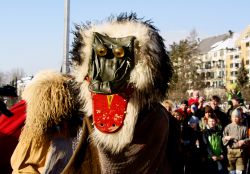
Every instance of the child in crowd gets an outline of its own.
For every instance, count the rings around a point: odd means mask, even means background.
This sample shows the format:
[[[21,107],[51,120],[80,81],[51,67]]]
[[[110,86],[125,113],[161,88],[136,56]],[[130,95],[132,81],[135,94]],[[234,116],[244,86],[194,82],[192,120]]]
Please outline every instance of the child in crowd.
[[[242,116],[241,112],[237,109],[236,109],[232,111],[231,120],[233,122],[226,126],[223,132],[223,137],[222,139],[223,143],[227,148],[227,156],[229,164],[228,169],[230,172],[230,174],[241,174],[245,171],[247,166],[246,167],[247,161],[246,156],[247,148],[246,150],[249,141],[247,127],[242,124]]]
[[[204,109],[204,113],[205,111],[204,115],[201,119],[200,123],[199,124],[201,130],[203,130],[207,127],[208,121],[209,116],[214,115],[214,112],[211,106],[207,105],[206,105]]]
[[[199,100],[200,95],[198,90],[196,90],[192,92],[192,97],[190,97],[188,101],[188,105],[191,106],[193,104],[194,104],[198,106]]]
[[[203,146],[202,136],[199,127],[199,121],[198,117],[192,115],[188,122],[188,127],[182,131],[184,148],[185,152],[185,174],[199,174],[202,172],[203,168],[202,169],[203,150],[204,144]]]
[[[217,117],[213,114],[209,114],[207,120],[207,124],[203,132],[203,141],[206,147],[207,160],[206,161],[207,170],[206,170],[208,174],[225,174],[229,171],[226,170],[225,163],[225,155],[223,151],[222,136],[222,132],[221,127],[218,126],[218,121]]]
[[[176,110],[172,112],[172,114],[180,124],[181,123],[184,121],[184,117],[182,113],[178,110]]]

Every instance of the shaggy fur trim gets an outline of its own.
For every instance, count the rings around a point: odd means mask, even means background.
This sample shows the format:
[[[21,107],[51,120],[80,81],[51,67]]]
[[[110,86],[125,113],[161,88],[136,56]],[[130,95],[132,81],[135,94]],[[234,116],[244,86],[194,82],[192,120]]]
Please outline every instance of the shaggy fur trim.
[[[78,82],[83,82],[86,75],[87,75],[92,54],[93,33],[97,32],[103,35],[107,35],[114,38],[130,36],[136,36],[135,47],[135,68],[132,70],[129,83],[134,85],[135,89],[140,93],[142,98],[138,100],[141,106],[145,106],[145,103],[149,105],[156,101],[160,101],[164,98],[168,88],[168,84],[172,76],[173,69],[172,68],[172,64],[166,52],[162,37],[159,34],[157,29],[153,26],[149,20],[143,21],[137,18],[133,12],[131,15],[122,14],[117,17],[110,17],[108,21],[94,24],[90,23],[80,26],[76,26],[75,37],[71,54],[72,56],[73,74]]]
[[[79,102],[75,97],[70,90],[69,82],[70,78],[62,75],[60,73],[49,71],[39,73],[25,89],[23,93],[23,98],[27,103],[27,112],[26,123],[24,128],[22,132],[21,139],[28,142],[30,139],[34,139],[38,144],[45,141],[49,140],[49,132],[62,122],[64,120],[69,120],[79,108]]]
[[[124,126],[116,133],[108,135],[95,130],[93,136],[95,142],[99,145],[101,145],[115,153],[121,151],[124,147],[130,143],[133,137],[134,129],[139,111],[143,109],[145,106],[150,107],[152,103],[159,102],[164,99],[172,74],[172,64],[166,52],[162,37],[159,34],[157,29],[153,26],[149,20],[143,21],[142,19],[138,19],[134,13],[128,15],[125,13],[116,17],[112,16],[106,21],[94,24],[90,23],[80,26],[76,26],[75,38],[73,45],[73,50],[71,50],[73,70],[73,76],[75,76],[77,82],[83,82],[88,73],[92,52],[93,33],[97,32],[103,35],[107,35],[110,37],[117,38],[131,36],[136,37],[134,48],[135,48],[135,67],[131,72],[129,83],[134,86],[134,92],[129,101]],[[92,106],[91,95],[88,89],[88,83],[84,82],[81,87],[81,96],[83,101],[86,101],[84,110],[91,115],[92,112]]]

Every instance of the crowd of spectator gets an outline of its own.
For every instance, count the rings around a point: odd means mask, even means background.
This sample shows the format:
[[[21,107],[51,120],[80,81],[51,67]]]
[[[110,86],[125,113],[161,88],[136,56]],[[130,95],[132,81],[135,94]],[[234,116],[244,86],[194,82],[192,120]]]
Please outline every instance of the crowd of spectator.
[[[199,94],[199,91],[194,91],[192,96],[188,99],[183,99],[176,107],[173,101],[169,100],[165,100],[163,104],[168,111],[172,113],[173,117],[178,121],[179,129],[181,140],[181,149],[180,162],[183,167],[180,171],[184,174],[239,174],[250,173],[248,168],[250,159],[250,117],[248,110],[242,102],[242,98],[235,94],[231,96],[227,110],[223,110],[220,108],[221,100],[216,94],[207,100]]]

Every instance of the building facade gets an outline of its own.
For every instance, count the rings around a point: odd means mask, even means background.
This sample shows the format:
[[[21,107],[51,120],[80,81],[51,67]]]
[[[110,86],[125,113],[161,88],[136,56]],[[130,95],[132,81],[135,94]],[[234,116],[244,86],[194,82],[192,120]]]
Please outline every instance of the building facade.
[[[243,61],[244,66],[248,72],[249,78],[250,66],[250,25],[240,33],[235,33],[231,31],[227,33],[217,36],[210,37],[202,40],[199,44],[198,49],[199,53],[198,58],[201,61],[198,71],[203,77],[207,88],[211,87],[214,88],[224,88],[227,84],[236,82],[239,68],[241,67]]]

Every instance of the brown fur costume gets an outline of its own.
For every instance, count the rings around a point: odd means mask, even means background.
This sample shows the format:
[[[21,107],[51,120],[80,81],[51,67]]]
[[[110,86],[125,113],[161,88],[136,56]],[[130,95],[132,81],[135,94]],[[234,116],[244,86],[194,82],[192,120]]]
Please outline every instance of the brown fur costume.
[[[57,73],[51,72],[41,73],[25,91],[24,98],[28,104],[26,125],[22,133],[19,146],[13,156],[12,159],[21,154],[20,148],[26,146],[31,141],[36,148],[48,147],[48,142],[53,142],[56,137],[62,137],[66,140],[77,125],[80,113],[84,113],[82,136],[76,150],[63,172],[64,173],[158,173],[176,173],[176,161],[172,157],[178,155],[178,131],[174,132],[176,124],[170,115],[160,103],[164,99],[172,74],[172,65],[166,52],[162,37],[159,35],[158,31],[151,23],[151,21],[145,21],[138,19],[134,13],[129,15],[123,14],[116,17],[110,17],[107,21],[98,23],[90,23],[80,26],[76,26],[75,36],[72,53],[73,67],[72,77],[66,77]],[[124,38],[130,36],[134,38],[133,45],[133,56],[131,69],[126,84],[133,87],[133,92],[129,98],[122,127],[117,131],[113,133],[104,133],[97,129],[92,123],[93,106],[91,93],[89,89],[89,81],[85,79],[90,75],[91,67],[93,63],[91,58],[94,53],[92,48],[94,40],[95,33],[112,38],[116,41],[116,38]],[[39,165],[44,167],[38,171],[53,171],[53,163],[51,159],[51,149],[56,148],[56,143],[53,148],[50,144],[50,149],[47,148],[47,156],[43,156],[43,160],[40,160]],[[25,159],[17,164],[13,160],[12,165],[15,171],[19,171]],[[54,152],[63,154],[63,150]],[[32,169],[38,166],[30,164]],[[33,147],[28,147],[31,151]]]

